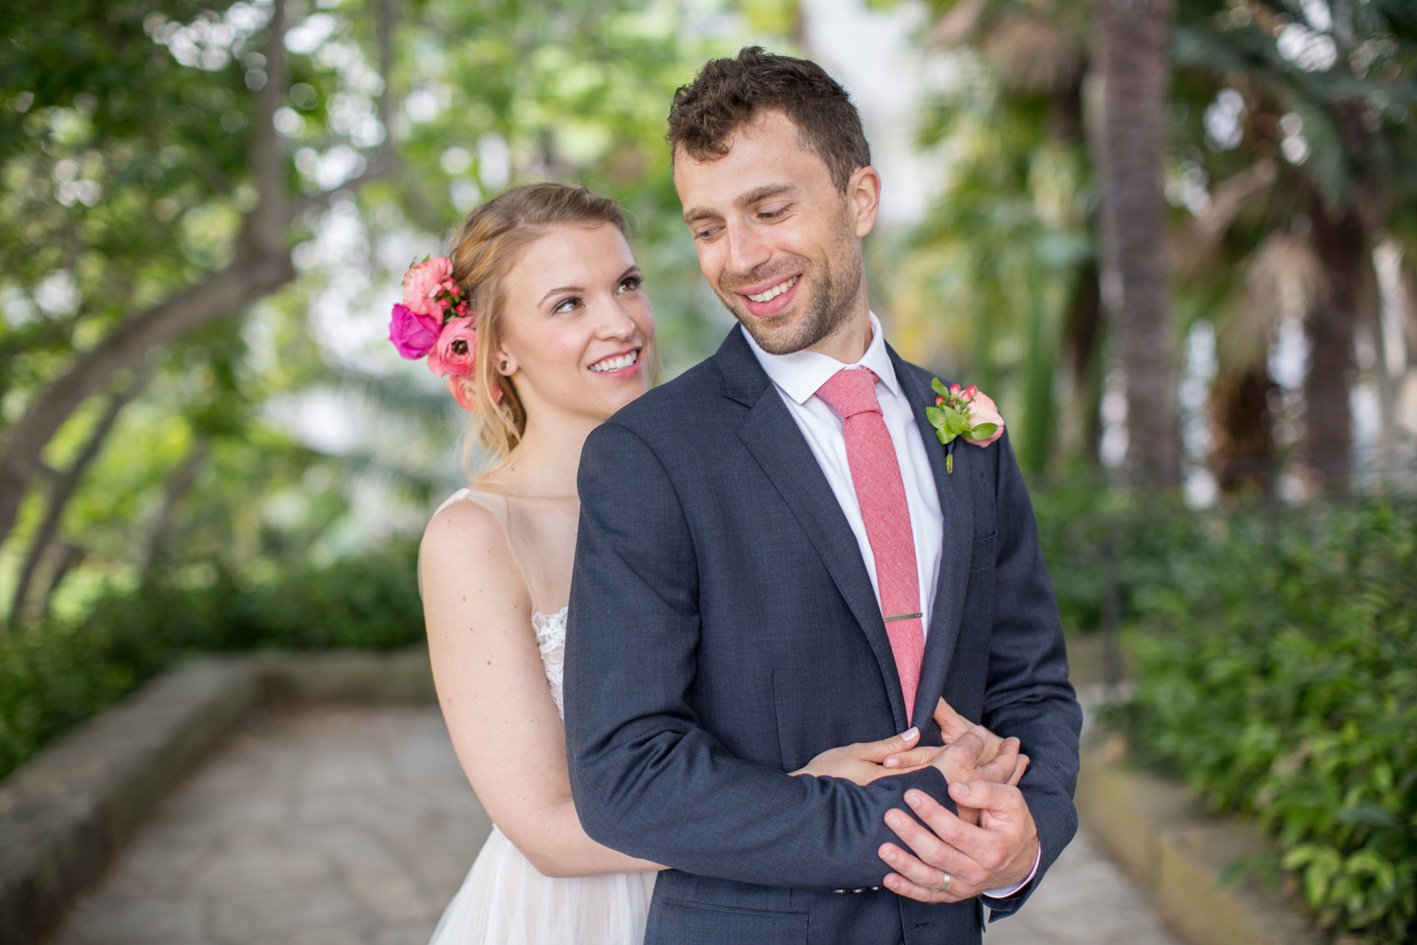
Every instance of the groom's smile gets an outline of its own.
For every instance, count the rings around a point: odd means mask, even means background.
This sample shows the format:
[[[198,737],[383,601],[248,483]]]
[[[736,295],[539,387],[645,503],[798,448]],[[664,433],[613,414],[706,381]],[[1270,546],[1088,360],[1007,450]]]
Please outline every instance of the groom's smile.
[[[742,309],[755,319],[768,319],[777,316],[787,310],[798,297],[798,288],[802,281],[802,276],[800,272],[785,278],[776,276],[766,280],[758,279],[750,287],[733,290],[720,290],[720,296],[731,295],[737,296]]]

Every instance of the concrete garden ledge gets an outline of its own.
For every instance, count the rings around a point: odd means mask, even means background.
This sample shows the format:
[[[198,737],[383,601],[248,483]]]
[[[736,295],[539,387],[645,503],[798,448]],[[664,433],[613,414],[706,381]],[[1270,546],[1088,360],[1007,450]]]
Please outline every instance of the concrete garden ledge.
[[[1159,913],[1172,928],[1195,945],[1323,945],[1327,942],[1300,913],[1298,901],[1246,875],[1230,878],[1231,868],[1248,857],[1274,850],[1273,844],[1253,824],[1231,817],[1220,818],[1207,813],[1183,786],[1126,765],[1120,739],[1090,727],[1084,740],[1083,757],[1076,800],[1080,818],[1091,838],[1117,861],[1128,875],[1148,890]]]
[[[263,703],[274,701],[428,701],[433,695],[426,650],[418,646],[397,652],[330,652],[198,658],[181,665],[145,684],[123,701],[70,732],[0,782],[0,943],[33,943],[60,918],[71,899],[100,876],[115,852],[125,845],[154,803]]]

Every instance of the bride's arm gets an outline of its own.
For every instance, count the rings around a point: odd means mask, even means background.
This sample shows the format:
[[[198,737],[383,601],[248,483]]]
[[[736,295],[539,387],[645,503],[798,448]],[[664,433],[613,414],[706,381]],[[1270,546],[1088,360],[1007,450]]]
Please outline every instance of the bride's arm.
[[[432,668],[441,708],[462,768],[488,815],[540,872],[553,877],[659,869],[657,865],[619,853],[590,840],[582,828],[572,802],[562,724],[548,688],[532,627],[529,597],[500,528],[490,512],[474,503],[456,502],[440,511],[428,525],[420,550],[420,575]]]

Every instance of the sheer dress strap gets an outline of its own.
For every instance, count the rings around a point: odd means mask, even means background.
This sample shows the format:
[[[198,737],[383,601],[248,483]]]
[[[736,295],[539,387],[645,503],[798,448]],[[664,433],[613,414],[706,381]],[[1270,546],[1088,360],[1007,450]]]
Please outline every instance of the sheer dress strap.
[[[467,488],[460,490],[439,506],[438,512],[457,501],[470,501],[488,510],[500,526],[513,560],[527,588],[534,613],[555,614],[565,606],[569,598],[570,579],[579,509],[575,500],[513,496]]]

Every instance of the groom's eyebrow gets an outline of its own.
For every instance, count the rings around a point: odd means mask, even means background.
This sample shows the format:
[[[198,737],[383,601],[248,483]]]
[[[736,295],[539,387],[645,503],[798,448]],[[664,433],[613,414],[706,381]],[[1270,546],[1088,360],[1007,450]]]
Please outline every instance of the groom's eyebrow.
[[[736,198],[733,202],[735,206],[741,209],[749,207],[760,201],[781,195],[794,189],[794,184],[784,182],[763,185],[747,192]],[[714,217],[718,215],[714,210],[702,207],[694,207],[685,212],[683,218],[685,223],[691,225],[698,220]]]

